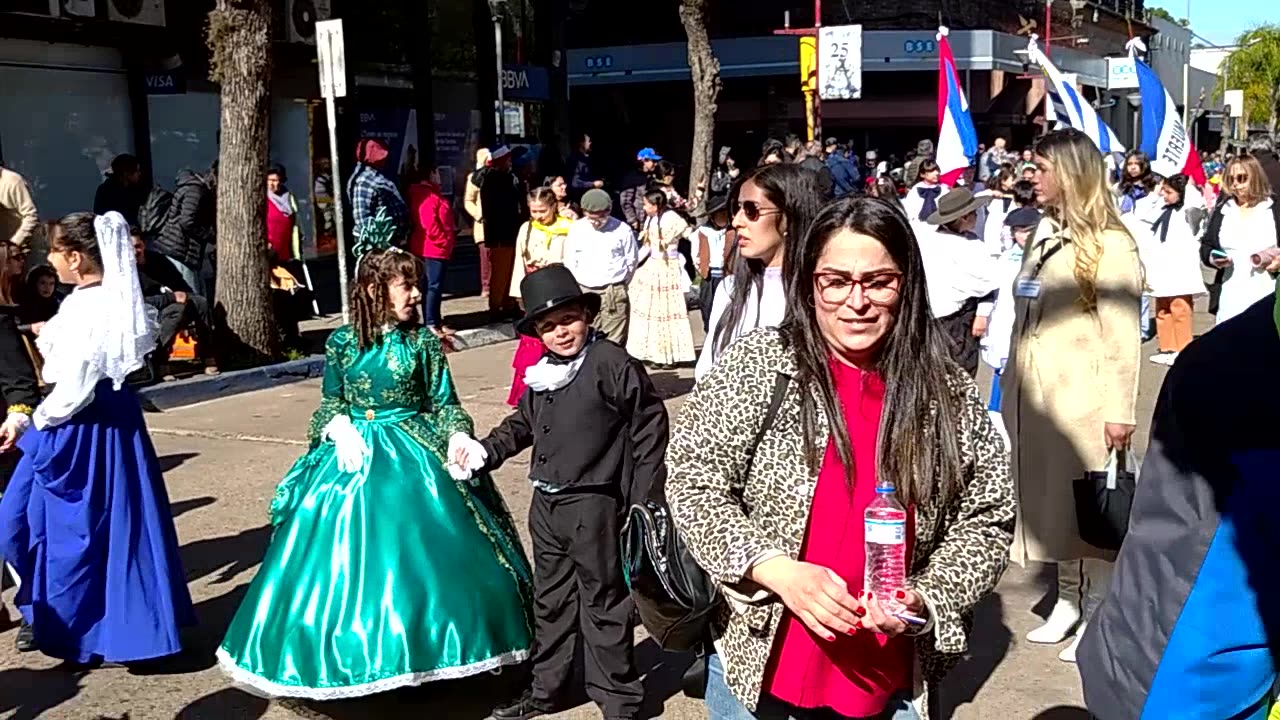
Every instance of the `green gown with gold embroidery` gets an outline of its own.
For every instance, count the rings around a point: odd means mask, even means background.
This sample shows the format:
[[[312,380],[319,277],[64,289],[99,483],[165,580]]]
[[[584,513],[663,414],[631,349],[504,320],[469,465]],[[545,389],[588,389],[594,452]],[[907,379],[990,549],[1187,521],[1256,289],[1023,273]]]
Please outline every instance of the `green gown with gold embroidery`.
[[[285,476],[270,507],[273,537],[262,564],[217,653],[220,666],[236,681],[268,695],[325,700],[354,697],[433,680],[467,676],[525,660],[532,640],[531,574],[510,515],[489,476],[474,483],[453,481],[443,465],[449,437],[456,432],[473,433],[472,421],[460,405],[439,341],[429,332],[392,328],[377,347],[361,352],[351,327],[336,329],[327,342],[323,400],[310,425],[311,448]],[[357,473],[340,471],[332,442],[320,440],[323,428],[337,414],[346,412],[372,451]]]

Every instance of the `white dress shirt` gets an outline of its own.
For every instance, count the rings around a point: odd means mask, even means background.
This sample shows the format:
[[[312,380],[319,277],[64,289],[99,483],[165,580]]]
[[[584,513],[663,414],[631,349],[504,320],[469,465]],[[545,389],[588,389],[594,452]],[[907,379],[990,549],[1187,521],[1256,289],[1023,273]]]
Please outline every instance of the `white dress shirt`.
[[[936,231],[921,231],[917,227],[917,238],[926,275],[926,282],[931,311],[935,318],[945,318],[958,312],[969,298],[982,298],[998,288],[1002,278],[1000,258],[992,256],[983,242]],[[979,310],[980,315],[989,316],[992,308],[984,307]]]
[[[586,217],[575,221],[570,228],[564,247],[564,263],[582,287],[600,289],[629,281],[638,264],[638,248],[634,231],[627,225],[611,216],[602,229],[597,230]]]
[[[749,293],[740,321],[732,331],[732,337],[726,349],[739,337],[761,327],[776,327],[782,323],[786,312],[786,299],[781,268],[765,268],[761,294]],[[708,322],[705,339],[695,369],[695,383],[714,367],[720,356],[715,350],[719,344],[715,336],[715,330],[732,302],[734,282],[734,276],[726,276],[717,289]]]

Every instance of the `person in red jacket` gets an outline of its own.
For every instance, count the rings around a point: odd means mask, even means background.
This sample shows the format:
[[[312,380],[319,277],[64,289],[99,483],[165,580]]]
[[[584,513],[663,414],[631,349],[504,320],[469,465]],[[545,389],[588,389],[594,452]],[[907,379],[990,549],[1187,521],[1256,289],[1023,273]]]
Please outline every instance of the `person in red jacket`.
[[[444,337],[451,332],[443,326],[441,317],[442,283],[446,267],[455,246],[455,223],[450,202],[441,194],[439,168],[431,168],[422,179],[411,185],[408,192],[413,224],[410,239],[410,249],[412,253],[424,259],[424,280],[423,284],[424,324],[438,336]]]

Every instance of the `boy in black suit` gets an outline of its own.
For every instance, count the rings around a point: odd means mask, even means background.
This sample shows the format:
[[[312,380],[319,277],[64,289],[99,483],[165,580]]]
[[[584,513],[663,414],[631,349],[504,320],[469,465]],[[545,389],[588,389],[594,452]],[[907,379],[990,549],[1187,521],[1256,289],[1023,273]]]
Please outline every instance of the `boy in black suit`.
[[[528,275],[520,285],[528,313],[516,326],[522,334],[540,338],[548,349],[542,360],[526,372],[527,389],[515,412],[482,441],[452,450],[452,464],[474,471],[490,471],[532,445],[529,476],[536,489],[530,511],[530,527],[534,546],[536,635],[533,656],[533,686],[516,701],[493,712],[496,720],[522,720],[556,712],[567,695],[576,640],[583,635],[587,692],[609,720],[629,720],[638,716],[644,692],[633,659],[632,603],[621,566],[618,538],[623,514],[632,502],[645,497],[663,468],[669,428],[666,409],[641,364],[590,325],[601,304],[598,294],[583,293],[569,269],[552,265]]]

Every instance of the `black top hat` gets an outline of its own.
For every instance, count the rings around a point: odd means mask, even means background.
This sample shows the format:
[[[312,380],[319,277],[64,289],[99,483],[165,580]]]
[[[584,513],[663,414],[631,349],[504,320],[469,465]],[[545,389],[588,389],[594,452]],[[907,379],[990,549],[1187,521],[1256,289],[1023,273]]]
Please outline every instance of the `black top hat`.
[[[516,328],[519,333],[531,337],[538,337],[534,327],[537,320],[549,312],[564,305],[577,302],[582,304],[594,315],[600,311],[601,297],[593,293],[583,292],[573,275],[567,268],[561,265],[550,265],[528,274],[521,282],[520,291],[527,315],[516,323]]]

